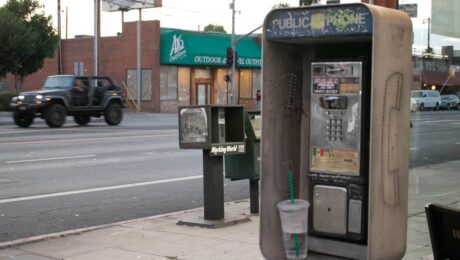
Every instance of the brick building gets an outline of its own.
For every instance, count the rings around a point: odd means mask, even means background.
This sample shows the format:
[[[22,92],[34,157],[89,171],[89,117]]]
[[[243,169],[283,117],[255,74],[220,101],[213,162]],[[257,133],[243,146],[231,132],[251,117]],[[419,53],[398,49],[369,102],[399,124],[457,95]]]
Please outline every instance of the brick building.
[[[160,29],[160,21],[143,21],[141,27],[141,111],[152,112],[176,112],[179,105],[211,104],[229,104],[231,99],[230,90],[230,83],[224,80],[225,76],[230,74],[230,69],[226,64],[226,48],[231,44],[230,35],[219,33],[206,33],[164,28]],[[123,24],[123,33],[118,36],[100,38],[99,45],[99,59],[98,74],[111,77],[115,84],[126,88],[129,97],[136,103],[136,68],[137,64],[136,55],[136,22],[128,22]],[[239,64],[236,74],[236,92],[238,103],[243,104],[247,107],[255,107],[255,93],[260,87],[261,71],[260,73],[261,57],[260,40],[256,37],[249,37],[239,42],[236,49],[239,56]],[[62,74],[70,74],[91,75],[93,70],[93,36],[80,36],[73,39],[62,39]],[[36,73],[25,78],[22,87],[22,91],[35,90],[39,89],[47,76],[58,74],[59,68],[57,55],[51,59],[46,59],[43,68]],[[15,92],[14,79],[11,75],[4,79],[0,79],[0,92]]]

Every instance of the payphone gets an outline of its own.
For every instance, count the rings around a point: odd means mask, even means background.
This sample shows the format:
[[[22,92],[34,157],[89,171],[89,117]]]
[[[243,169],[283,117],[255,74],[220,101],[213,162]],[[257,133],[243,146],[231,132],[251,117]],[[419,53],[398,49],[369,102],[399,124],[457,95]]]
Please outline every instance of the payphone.
[[[367,204],[367,178],[368,172],[360,168],[361,162],[367,160],[366,156],[367,152],[361,145],[366,129],[362,129],[362,113],[369,108],[363,105],[363,92],[367,91],[362,86],[362,62],[312,62],[311,71],[310,131],[310,168],[308,174],[310,196],[312,204],[311,210],[310,233],[340,238],[347,238],[352,240],[361,241],[365,236],[366,226],[363,220],[367,218],[362,206]]]
[[[265,119],[262,124],[261,163],[261,189],[260,246],[263,256],[268,259],[285,259],[279,218],[275,203],[288,199],[293,187],[296,198],[309,201],[308,250],[313,253],[333,255],[353,259],[400,259],[405,254],[407,222],[409,131],[412,27],[410,18],[402,12],[392,9],[359,3],[350,4],[278,9],[271,11],[265,19],[263,33],[263,114]],[[290,185],[287,172],[294,172],[294,186]]]

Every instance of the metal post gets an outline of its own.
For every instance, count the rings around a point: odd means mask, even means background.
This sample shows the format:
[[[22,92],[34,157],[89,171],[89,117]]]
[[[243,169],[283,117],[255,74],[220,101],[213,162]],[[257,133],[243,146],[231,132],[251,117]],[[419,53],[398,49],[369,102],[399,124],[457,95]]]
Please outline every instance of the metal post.
[[[210,156],[210,149],[203,149],[203,179],[204,201],[204,220],[220,220],[224,219],[224,191],[223,162],[223,156]]]
[[[99,0],[94,0],[94,30],[93,49],[93,75],[96,76],[98,75],[98,29],[99,5],[98,7]]]
[[[139,18],[137,22],[137,35],[136,39],[137,61],[136,82],[136,96],[137,108],[137,112],[140,112],[141,106],[141,18],[142,20],[141,14],[141,10],[143,9],[138,9],[139,13]]]
[[[249,180],[250,188],[250,213],[253,214],[258,214],[259,212],[259,180],[255,179],[256,180],[252,179]]]
[[[232,99],[231,101],[233,105],[236,105],[237,103],[235,85],[235,78],[236,80],[235,69],[236,64],[235,45],[235,0],[232,0],[232,27],[231,46],[233,54],[233,60],[231,70],[231,93]]]
[[[430,47],[430,39],[431,23],[431,18],[429,17],[427,18],[428,26],[428,40],[427,38],[428,44],[428,48],[427,48],[429,51]]]

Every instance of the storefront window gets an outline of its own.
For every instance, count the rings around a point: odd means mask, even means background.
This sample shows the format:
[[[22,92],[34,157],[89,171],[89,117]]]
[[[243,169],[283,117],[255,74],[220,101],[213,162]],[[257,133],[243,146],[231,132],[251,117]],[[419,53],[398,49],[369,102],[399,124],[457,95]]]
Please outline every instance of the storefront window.
[[[8,88],[8,82],[6,81],[1,81],[0,84],[0,90],[7,90]]]
[[[160,69],[160,99],[163,100],[176,100],[177,98],[178,86],[178,67],[174,66],[161,66]]]
[[[255,68],[252,72],[252,97],[255,98],[256,98],[256,94],[257,90],[261,90],[262,80],[261,75],[262,77],[261,70],[255,70]]]
[[[190,72],[191,74],[190,68],[183,67],[179,67],[178,70],[178,98],[182,105],[190,105],[190,89],[191,79]]]
[[[225,68],[220,68],[216,70],[214,80],[215,98],[214,103],[217,104],[228,104],[230,101],[228,95],[227,97],[227,92],[229,91],[231,87],[231,83],[230,82],[226,82],[224,78],[225,78],[226,75],[229,75],[229,69]]]
[[[152,92],[152,70],[150,69],[142,69],[141,72],[141,100],[145,100],[147,101],[151,100]],[[135,69],[128,69],[127,72],[127,82],[128,98],[134,100],[136,100],[137,94],[136,82],[137,76],[137,70]]]
[[[252,74],[251,69],[240,69],[240,74],[239,72],[240,80],[240,98],[244,99],[248,99],[252,98]]]

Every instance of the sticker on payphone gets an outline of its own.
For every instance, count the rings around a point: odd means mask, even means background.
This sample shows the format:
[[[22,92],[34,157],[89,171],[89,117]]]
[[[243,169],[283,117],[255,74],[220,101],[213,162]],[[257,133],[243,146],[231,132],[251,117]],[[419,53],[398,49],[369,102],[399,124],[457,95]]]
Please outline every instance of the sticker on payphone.
[[[339,92],[339,78],[334,77],[316,76],[313,79],[313,94],[338,94]]]
[[[313,147],[311,154],[312,158],[311,163],[311,171],[330,172],[348,172],[353,173],[359,171],[358,164],[358,151],[356,150],[336,149]]]

